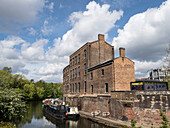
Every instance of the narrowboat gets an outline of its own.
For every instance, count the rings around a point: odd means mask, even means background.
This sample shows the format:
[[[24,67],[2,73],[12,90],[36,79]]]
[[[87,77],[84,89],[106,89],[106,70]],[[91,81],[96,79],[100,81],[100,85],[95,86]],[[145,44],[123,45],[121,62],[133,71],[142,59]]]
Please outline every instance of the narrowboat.
[[[62,119],[62,120],[66,119],[66,109],[65,105],[59,105],[55,106],[44,104],[43,111],[47,113],[54,118],[58,119]]]
[[[75,120],[76,120],[80,117],[79,116],[78,108],[73,106],[64,105],[64,104],[63,102],[63,106],[61,100],[59,99],[54,99],[56,100],[50,99],[47,100],[46,100],[42,103],[44,103],[43,107],[43,111],[45,112],[54,118],[59,119]]]

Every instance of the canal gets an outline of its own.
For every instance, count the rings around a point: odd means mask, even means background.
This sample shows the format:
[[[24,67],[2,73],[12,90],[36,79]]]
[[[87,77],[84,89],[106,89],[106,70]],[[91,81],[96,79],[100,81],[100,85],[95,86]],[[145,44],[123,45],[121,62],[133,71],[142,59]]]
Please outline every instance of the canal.
[[[53,118],[50,117],[44,113],[43,112],[42,105],[41,101],[35,102],[30,102],[27,104],[28,108],[28,110],[23,119],[17,123],[17,128],[108,128],[107,126],[93,122],[84,118],[80,117],[77,121],[65,120],[66,121],[57,120]]]

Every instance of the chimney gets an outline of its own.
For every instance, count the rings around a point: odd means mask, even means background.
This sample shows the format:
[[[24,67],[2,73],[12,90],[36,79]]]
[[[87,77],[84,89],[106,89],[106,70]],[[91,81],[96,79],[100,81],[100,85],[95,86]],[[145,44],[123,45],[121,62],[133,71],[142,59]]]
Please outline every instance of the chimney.
[[[120,57],[125,57],[125,48],[120,47],[119,50]]]
[[[102,34],[98,34],[98,40],[101,41],[99,40],[104,41],[104,35]]]
[[[104,57],[105,53],[104,55],[105,49],[104,41],[105,43],[104,39],[104,35],[102,34],[98,34],[98,39],[99,53],[99,63],[100,63],[104,62],[105,58],[104,60],[105,56]]]
[[[114,46],[112,46],[112,60],[114,60]]]

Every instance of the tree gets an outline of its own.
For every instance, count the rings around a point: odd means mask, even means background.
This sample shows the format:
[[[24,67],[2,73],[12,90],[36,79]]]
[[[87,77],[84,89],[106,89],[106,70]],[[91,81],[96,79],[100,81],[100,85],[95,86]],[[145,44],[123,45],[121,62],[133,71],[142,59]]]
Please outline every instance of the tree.
[[[6,87],[8,88],[12,85],[13,81],[12,78],[12,74],[9,73],[5,71],[1,70],[0,71],[0,87],[4,87],[2,88]]]
[[[26,78],[26,77],[22,75],[18,74],[14,74],[16,75],[13,75],[13,83],[12,87],[17,88],[21,88],[22,90],[25,84],[29,84],[31,82],[27,79]]]
[[[44,89],[43,87],[36,87],[36,89],[37,95],[39,99],[43,99],[45,90]]]
[[[20,93],[16,93],[15,89],[11,88],[11,89],[4,88],[0,88],[0,119],[4,121],[14,121],[23,116],[23,114],[26,110],[26,106],[24,100],[23,102],[23,97]]]
[[[33,83],[34,83],[34,79],[31,79],[30,82]]]
[[[12,72],[12,68],[10,67],[4,67],[3,70],[4,71],[8,73],[11,73]]]
[[[34,99],[36,96],[36,89],[34,84],[25,84],[24,87],[24,95],[27,100],[34,100]]]

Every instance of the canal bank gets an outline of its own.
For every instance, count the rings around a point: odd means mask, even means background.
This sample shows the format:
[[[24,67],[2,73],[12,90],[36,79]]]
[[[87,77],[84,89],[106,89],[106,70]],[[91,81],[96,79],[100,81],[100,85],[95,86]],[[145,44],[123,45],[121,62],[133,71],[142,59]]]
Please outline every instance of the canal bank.
[[[116,120],[108,117],[96,116],[92,116],[92,114],[88,112],[80,111],[79,112],[81,117],[85,118],[94,122],[105,125],[111,127],[121,128],[119,127],[126,128],[124,127],[130,128],[131,126],[130,122],[120,121],[122,120]]]

